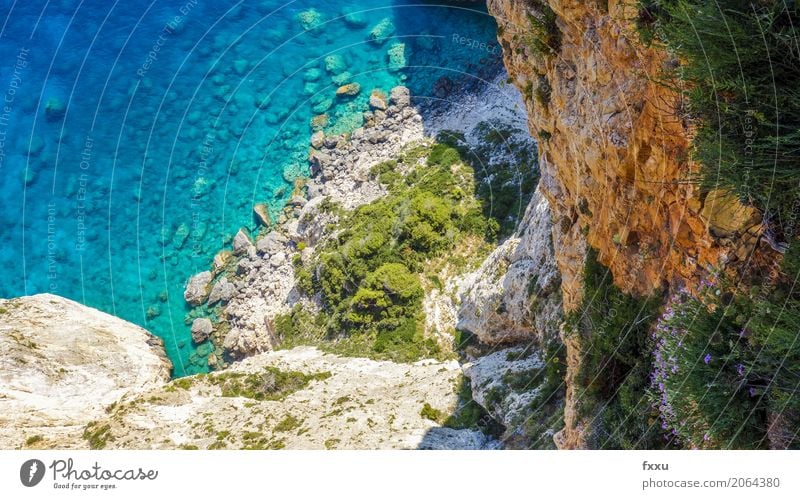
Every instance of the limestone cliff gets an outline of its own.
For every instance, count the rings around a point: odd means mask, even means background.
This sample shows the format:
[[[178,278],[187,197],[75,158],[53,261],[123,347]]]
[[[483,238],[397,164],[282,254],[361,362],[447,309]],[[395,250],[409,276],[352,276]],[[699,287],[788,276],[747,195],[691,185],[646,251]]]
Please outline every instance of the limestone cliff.
[[[105,415],[107,407],[161,385],[169,380],[171,365],[164,353],[161,340],[139,327],[117,318],[63,298],[47,294],[0,301],[0,448],[7,449],[28,446],[55,448],[85,448],[87,444],[83,437],[84,425]]]
[[[633,23],[638,14],[635,2],[576,0],[488,0],[489,10],[498,20],[498,35],[507,69],[526,100],[530,131],[540,142],[541,189],[551,205],[556,259],[561,272],[565,312],[576,310],[582,299],[581,274],[588,245],[597,250],[599,261],[611,270],[616,286],[635,295],[646,295],[657,289],[692,288],[707,269],[745,258],[762,232],[759,214],[719,190],[704,195],[689,179],[697,169],[688,158],[692,130],[680,119],[678,95],[657,81],[666,66],[674,63],[665,51],[641,44]],[[572,381],[581,361],[580,339],[567,336],[567,395],[564,431],[557,437],[560,447],[585,447]]]
[[[411,365],[329,355],[308,347],[256,355],[215,374],[194,376],[170,381],[170,366],[160,340],[138,326],[58,296],[44,294],[0,301],[0,449],[173,448],[298,448],[302,449],[447,448],[472,449],[498,446],[497,442],[476,430],[442,427],[442,419],[461,405],[457,391],[463,373],[457,361],[422,361]]]

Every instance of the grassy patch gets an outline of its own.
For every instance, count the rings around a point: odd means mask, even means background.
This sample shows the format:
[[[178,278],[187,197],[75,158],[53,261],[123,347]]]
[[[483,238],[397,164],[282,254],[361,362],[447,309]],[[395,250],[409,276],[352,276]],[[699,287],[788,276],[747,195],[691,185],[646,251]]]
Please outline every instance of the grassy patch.
[[[701,164],[700,181],[707,188],[723,187],[735,192],[744,202],[753,204],[767,215],[774,230],[788,242],[797,231],[796,223],[800,177],[800,97],[796,90],[796,83],[800,78],[800,52],[796,44],[797,28],[800,24],[800,11],[797,4],[776,1],[720,0],[713,2],[697,0],[658,0],[642,2],[638,22],[645,41],[655,39],[681,58],[682,64],[666,75],[665,82],[681,93],[684,99],[677,113],[697,126],[694,141],[694,158]]]
[[[445,422],[446,418],[444,414],[441,410],[434,408],[428,403],[426,402],[423,406],[420,412],[420,416],[424,418],[437,423],[438,424],[442,424]]]
[[[306,387],[311,381],[327,379],[332,375],[328,372],[310,374],[294,371],[282,371],[276,368],[269,366],[258,372],[253,373],[229,372],[209,375],[206,379],[212,384],[221,387],[222,397],[244,397],[260,401],[269,400],[282,400],[287,396]]]
[[[85,428],[82,436],[88,442],[90,449],[96,450],[105,448],[109,440],[113,440],[110,425],[106,424],[102,426],[95,422],[89,422]]]
[[[26,439],[25,443],[27,446],[31,446],[36,444],[44,440],[44,437],[41,435],[35,435]]]
[[[698,298],[685,298],[676,302],[660,323],[656,353],[657,364],[654,369],[653,400],[659,405],[662,423],[681,444],[688,447],[750,449],[768,448],[800,448],[797,431],[800,426],[800,376],[797,371],[800,361],[800,291],[796,285],[800,272],[800,245],[796,241],[788,250],[779,273],[774,277],[755,274],[749,270],[744,283],[734,284],[730,278],[720,278],[716,285],[710,284]]]
[[[289,432],[294,430],[300,428],[303,421],[291,415],[288,415],[283,419],[274,427],[274,431],[279,432]]]

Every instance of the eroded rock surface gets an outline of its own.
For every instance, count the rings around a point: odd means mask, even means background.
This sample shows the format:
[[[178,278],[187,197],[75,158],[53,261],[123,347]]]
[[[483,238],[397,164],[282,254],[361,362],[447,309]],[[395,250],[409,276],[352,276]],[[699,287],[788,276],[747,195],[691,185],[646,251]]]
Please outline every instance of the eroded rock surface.
[[[9,449],[30,446],[48,448],[87,448],[87,441],[82,437],[85,424],[105,416],[109,406],[160,386],[169,381],[171,364],[164,354],[161,340],[139,327],[115,317],[54,295],[42,294],[9,300],[0,300],[0,448]]]
[[[184,447],[210,448],[363,449],[473,448],[493,447],[497,445],[478,431],[443,428],[421,414],[425,403],[447,415],[458,403],[455,388],[462,371],[456,361],[444,362],[424,361],[413,364],[403,364],[329,355],[308,346],[253,356],[219,373],[184,378],[150,391],[114,409],[108,417],[96,423],[95,428],[107,428],[100,437],[104,448],[166,449]],[[270,367],[285,372],[301,372],[310,378],[306,385],[275,400],[259,400],[243,390],[242,396],[231,396],[235,376],[258,375]]]
[[[549,205],[538,188],[527,209],[517,233],[502,243],[484,262],[478,270],[466,276],[460,288],[462,293],[457,328],[474,333],[483,343],[492,344],[540,340],[546,337],[557,337],[561,314],[560,276],[555,260],[551,236],[551,223]]]

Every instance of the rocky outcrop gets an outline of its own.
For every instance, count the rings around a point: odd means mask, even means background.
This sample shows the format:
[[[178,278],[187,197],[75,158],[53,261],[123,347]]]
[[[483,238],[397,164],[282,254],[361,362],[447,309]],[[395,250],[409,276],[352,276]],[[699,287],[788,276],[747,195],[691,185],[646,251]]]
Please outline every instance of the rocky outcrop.
[[[484,407],[491,416],[505,428],[500,442],[507,448],[553,448],[553,436],[560,427],[560,419],[557,415],[560,411],[562,401],[559,394],[550,387],[545,386],[545,367],[548,360],[538,348],[529,345],[514,347],[493,352],[476,358],[463,366],[465,374],[470,380],[474,401]]]
[[[300,297],[294,290],[294,260],[301,255],[300,244],[311,250],[335,224],[338,216],[333,208],[351,210],[385,194],[385,189],[370,173],[371,166],[396,156],[406,144],[425,139],[422,119],[418,111],[410,106],[409,91],[403,87],[393,88],[387,109],[365,113],[366,126],[355,130],[348,136],[326,136],[321,132],[315,134],[314,145],[308,153],[313,175],[296,192],[284,213],[284,221],[259,236],[253,246],[246,231],[240,229],[233,241],[234,253],[239,259],[206,283],[195,275],[186,291],[188,297],[195,298],[201,296],[200,290],[210,289],[207,305],[223,302],[222,320],[226,325],[214,342],[223,349],[219,353],[233,359],[239,359],[272,349],[277,345],[270,323],[276,315],[286,312]],[[205,300],[195,299],[192,304],[203,304]]]
[[[489,12],[496,17],[506,68],[525,97],[531,133],[540,138],[541,187],[552,208],[554,246],[561,275],[565,311],[575,310],[582,298],[581,276],[587,244],[598,251],[598,260],[611,270],[616,286],[627,292],[645,296],[657,288],[686,287],[692,289],[709,267],[737,261],[756,243],[761,229],[759,214],[742,206],[732,195],[704,195],[694,183],[685,181],[696,172],[696,165],[689,161],[690,131],[679,117],[679,100],[672,90],[655,82],[665,66],[673,63],[660,48],[641,45],[634,24],[638,13],[636,3],[619,1],[595,2],[572,0],[488,0]],[[562,447],[585,447],[569,384],[582,358],[579,342],[567,339],[567,384],[566,429],[558,438]]]
[[[86,448],[88,444],[83,437],[84,426],[105,416],[110,406],[161,386],[169,380],[171,365],[164,353],[161,340],[139,327],[67,299],[47,294],[42,294],[9,300],[0,300],[0,448],[7,449],[27,447],[54,448]]]
[[[475,334],[482,343],[489,344],[536,341],[557,337],[561,316],[560,276],[555,260],[551,236],[551,221],[548,203],[537,188],[521,222],[517,233],[505,241],[491,253],[478,270],[467,275],[460,288],[461,296],[457,328]]]
[[[462,376],[458,362],[425,361],[408,364],[339,357],[306,347],[253,356],[220,372],[170,381],[170,364],[164,354],[161,341],[139,327],[63,298],[46,294],[0,301],[0,448],[111,448],[126,449],[225,448],[366,449],[399,448],[495,448],[498,444],[478,431],[445,428],[424,413],[425,404],[445,415],[454,411],[459,402],[456,388]]]
[[[182,448],[363,449],[482,448],[497,445],[479,432],[444,428],[422,415],[425,404],[446,414],[453,410],[458,402],[455,387],[462,373],[457,361],[443,362],[425,361],[414,364],[401,364],[358,358],[340,358],[307,346],[253,356],[219,373],[184,378],[154,389],[127,403],[116,406],[112,412],[91,427],[104,429],[99,443],[105,448],[163,449]],[[246,376],[264,376],[281,395],[262,397],[255,393],[237,389],[237,381],[246,385]],[[291,374],[293,381],[276,377],[274,369]],[[281,383],[293,385],[283,391]]]

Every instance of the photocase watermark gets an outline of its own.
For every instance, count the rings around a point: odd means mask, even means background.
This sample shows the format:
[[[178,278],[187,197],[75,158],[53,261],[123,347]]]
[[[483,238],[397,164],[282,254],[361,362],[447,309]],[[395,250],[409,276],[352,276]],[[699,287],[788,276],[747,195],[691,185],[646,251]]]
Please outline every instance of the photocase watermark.
[[[16,57],[12,72],[0,106],[0,170],[2,170],[6,159],[6,152],[7,134],[17,94],[22,89],[24,69],[28,67],[28,61],[29,49],[24,47],[19,50]]]
[[[483,51],[489,54],[495,55],[500,53],[500,48],[498,44],[469,38],[456,33],[454,33],[451,38],[451,42],[455,44],[467,47],[471,49]]]
[[[186,16],[196,7],[199,2],[198,0],[189,0],[178,9],[179,14],[174,16],[164,25],[155,41],[148,52],[143,63],[139,67],[136,72],[140,79],[144,77],[152,66],[158,59],[161,50],[173,34],[178,31],[185,21]]]
[[[38,485],[44,480],[48,467],[52,478],[52,488],[57,489],[88,490],[110,490],[127,481],[155,481],[158,477],[160,471],[141,467],[129,468],[106,468],[95,462],[91,467],[85,468],[77,467],[73,459],[55,459],[47,466],[39,459],[29,459],[20,466],[20,481],[24,487],[34,487]]]
[[[37,459],[31,459],[24,462],[20,468],[20,482],[26,487],[34,487],[40,483],[44,476],[45,472],[45,466],[43,462]]]

